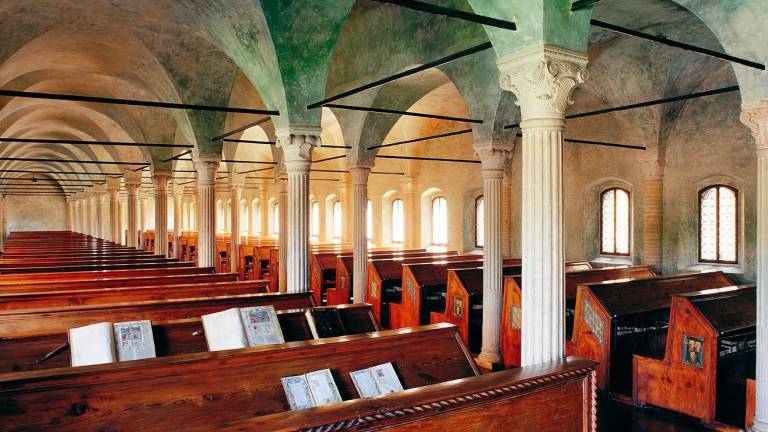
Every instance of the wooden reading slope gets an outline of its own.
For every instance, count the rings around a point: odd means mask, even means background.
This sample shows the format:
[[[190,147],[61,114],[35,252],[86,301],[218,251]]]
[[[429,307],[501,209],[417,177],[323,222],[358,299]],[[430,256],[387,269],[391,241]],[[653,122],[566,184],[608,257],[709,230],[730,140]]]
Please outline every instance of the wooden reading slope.
[[[598,387],[616,398],[630,399],[632,390],[632,355],[637,353],[664,350],[672,296],[712,288],[732,286],[733,282],[720,271],[707,272],[624,281],[615,281],[578,286],[573,337],[567,348],[570,354],[598,361]]]
[[[707,290],[673,297],[672,302],[665,350],[659,353],[634,355],[633,364],[634,383],[633,398],[636,404],[648,404],[676,411],[699,419],[706,424],[712,424],[715,420],[743,428],[746,414],[747,379],[755,377],[756,317],[756,291],[754,285]]]
[[[0,293],[41,291],[54,291],[59,290],[126,287],[145,286],[173,285],[199,283],[232,282],[237,280],[237,273],[209,273],[203,268],[204,272],[184,275],[154,276],[142,276],[130,278],[99,278],[58,281],[41,281],[0,283]]]
[[[154,276],[189,275],[204,273],[213,273],[215,269],[211,268],[198,268],[191,265],[183,267],[172,267],[146,268],[115,270],[93,270],[61,272],[40,272],[25,274],[0,275],[0,287],[5,286],[36,281],[49,282],[69,281],[85,279],[113,279],[139,277]]]

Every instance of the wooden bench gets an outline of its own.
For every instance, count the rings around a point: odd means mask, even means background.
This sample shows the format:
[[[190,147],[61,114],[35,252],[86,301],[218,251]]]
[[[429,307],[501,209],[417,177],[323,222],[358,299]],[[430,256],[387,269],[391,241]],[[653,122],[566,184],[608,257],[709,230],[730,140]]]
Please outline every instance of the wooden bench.
[[[23,309],[35,309],[56,307],[135,302],[144,301],[189,298],[212,297],[227,295],[266,293],[267,281],[235,281],[233,282],[201,282],[172,285],[142,286],[78,289],[70,289],[0,292],[0,310]]]
[[[664,350],[672,296],[712,288],[732,286],[733,282],[721,271],[714,271],[626,281],[615,281],[582,285],[578,286],[574,324],[573,338],[566,346],[568,354],[599,361],[597,372],[599,389],[618,399],[631,400],[632,384],[632,355],[637,353]]]
[[[0,373],[16,372],[26,370],[37,370],[69,367],[71,363],[67,332],[13,338],[0,338]],[[163,357],[208,351],[201,318],[193,317],[180,319],[152,322],[153,334],[157,357]],[[370,311],[370,305],[364,304],[334,306],[340,313],[347,335],[359,334],[380,331]],[[280,304],[276,303],[277,316],[286,342],[309,340],[314,338],[306,319],[305,308],[279,310]]]
[[[76,272],[87,271],[110,270],[123,270],[161,268],[183,268],[194,267],[194,263],[188,262],[168,262],[162,260],[158,262],[151,262],[120,264],[96,264],[74,265],[68,265],[45,267],[22,267],[6,268],[0,269],[0,276],[7,275],[43,272],[47,273],[54,272]]]
[[[146,286],[172,285],[201,283],[232,282],[237,280],[237,273],[202,273],[200,274],[138,277],[134,278],[113,278],[77,279],[65,281],[37,281],[0,284],[0,294],[14,292],[25,292],[45,290],[49,291],[81,289],[108,288],[123,287]]]
[[[482,256],[468,256],[466,261],[461,261],[434,263],[403,264],[403,282],[402,299],[400,303],[390,301],[390,323],[392,327],[405,327],[428,324],[430,320],[430,314],[434,312],[443,313],[446,307],[447,271],[451,269],[473,268],[482,265]],[[504,259],[502,266],[520,266],[521,259]]]
[[[0,286],[4,286],[37,281],[44,281],[48,282],[61,281],[67,281],[87,279],[112,279],[148,276],[156,276],[189,275],[205,273],[214,273],[215,268],[200,268],[192,266],[175,267],[146,268],[113,270],[95,270],[60,272],[37,272],[33,273],[4,275],[0,274]]]
[[[700,419],[704,424],[712,425],[715,421],[745,428],[747,391],[747,379],[755,377],[756,319],[756,291],[754,285],[707,290],[672,297],[665,351],[646,354],[635,354],[633,358],[633,401],[639,405],[652,405],[678,412]]]
[[[273,304],[282,309],[303,308],[316,306],[310,292],[283,294],[274,293],[192,298],[92,305],[65,307],[0,311],[0,337],[22,337],[62,332],[72,328],[104,321],[117,322],[135,320],[165,321],[175,319],[197,317],[235,307],[259,306]]]
[[[455,326],[440,324],[418,329],[399,330],[226,351],[198,353],[104,365],[22,372],[0,375],[0,422],[7,431],[33,430],[38,431],[128,430],[157,431],[175,430],[182,424],[185,431],[216,431],[230,422],[289,411],[280,378],[326,368],[332,370],[343,398],[352,399],[357,395],[348,373],[387,361],[393,363],[404,386],[409,389],[479,375],[479,371],[459,338]],[[579,382],[581,392],[590,393],[584,383]],[[580,364],[587,370],[591,363]]]

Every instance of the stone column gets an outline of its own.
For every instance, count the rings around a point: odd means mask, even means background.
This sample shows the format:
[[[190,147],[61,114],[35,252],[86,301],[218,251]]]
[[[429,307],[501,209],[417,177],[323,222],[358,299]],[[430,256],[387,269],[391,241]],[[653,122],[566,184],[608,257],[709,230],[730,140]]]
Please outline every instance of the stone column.
[[[563,146],[564,114],[567,106],[572,103],[571,97],[573,90],[587,78],[587,55],[551,46],[542,45],[511,54],[498,60],[502,88],[514,92],[521,109],[522,149],[522,281],[524,289],[522,295],[522,366],[557,360],[564,356],[564,279],[562,150]]]
[[[230,255],[230,267],[232,272],[238,271],[239,261],[240,227],[240,202],[244,185],[234,183],[230,185],[231,221],[231,232]]]
[[[269,204],[268,192],[266,186],[261,192],[259,203],[260,213],[260,219],[259,223],[260,225],[259,232],[260,237],[266,238],[270,237],[271,233],[269,231],[269,211],[270,213]]]
[[[183,223],[183,204],[182,204],[184,188],[183,186],[175,186],[172,190],[174,201],[174,223],[173,246],[173,256],[176,258],[180,258],[180,239]]]
[[[340,189],[340,197],[342,212],[342,232],[341,243],[346,245],[352,243],[353,233],[353,229],[352,225],[353,215],[351,201],[352,179],[350,174],[344,174]]]
[[[278,179],[278,208],[279,212],[278,229],[278,247],[279,251],[278,262],[279,269],[278,274],[278,282],[279,292],[284,293],[288,292],[287,268],[288,252],[287,220],[288,194],[288,183],[287,178],[282,177]]]
[[[70,196],[66,197],[67,209],[67,230],[71,232],[75,232],[74,221],[74,199]]]
[[[107,178],[107,191],[109,195],[109,215],[110,241],[120,244],[120,215],[119,202],[120,182],[120,178]]]
[[[502,188],[502,235],[503,233],[502,246],[503,254],[504,258],[512,258],[512,201],[511,203],[512,188],[511,179],[508,171],[505,169]]]
[[[642,263],[651,265],[657,271],[661,271],[663,264],[663,246],[662,242],[663,228],[663,163],[656,157],[641,161],[644,176],[643,181],[643,228]]]
[[[154,187],[155,213],[155,230],[154,254],[160,256],[168,256],[168,205],[168,183],[173,174],[169,171],[154,171],[152,178]]]
[[[84,218],[83,217],[84,226],[83,233],[89,236],[92,235],[92,192],[85,192],[85,196],[83,200]]]
[[[743,107],[741,118],[744,123],[751,128],[757,149],[757,237],[756,248],[757,254],[756,261],[757,311],[756,334],[756,398],[754,422],[751,430],[755,432],[768,432],[768,100],[764,100],[757,104]]]
[[[349,167],[352,178],[352,193],[353,215],[352,219],[353,229],[353,303],[361,303],[365,302],[365,297],[367,270],[367,183],[372,165],[369,163],[359,163]]]
[[[477,358],[478,364],[486,368],[491,369],[502,362],[500,347],[501,309],[503,293],[503,280],[502,276],[503,256],[503,235],[502,230],[503,206],[503,198],[502,194],[503,184],[504,165],[512,152],[511,146],[495,146],[491,144],[475,145],[475,151],[482,164],[481,166],[483,182],[484,210],[484,237],[485,243],[483,249],[483,304],[482,341],[481,352]]]
[[[141,186],[141,181],[128,181],[126,178],[125,186],[127,193],[127,236],[126,240],[127,246],[139,249],[137,242],[139,223],[139,190]]]
[[[5,215],[6,199],[5,195],[0,195],[0,252],[4,251],[5,239]]]
[[[216,245],[215,241],[216,215],[215,187],[217,171],[220,163],[218,156],[201,156],[195,162],[197,173],[197,186],[198,198],[197,202],[198,214],[197,221],[198,227],[197,254],[197,267],[215,267],[216,263]]]
[[[420,224],[417,217],[417,210],[418,202],[416,196],[416,188],[415,179],[411,176],[407,176],[403,178],[402,188],[402,192],[404,208],[403,210],[404,230],[404,248],[409,249],[418,248],[421,241],[419,234],[420,232],[418,228]]]
[[[104,239],[103,218],[103,194],[100,192],[96,192],[94,196],[95,204],[95,226],[94,235],[100,239]]]
[[[311,164],[311,156],[313,148],[320,145],[320,128],[293,128],[278,133],[278,146],[283,150],[284,160],[288,178],[287,229],[285,235],[281,227],[280,235],[282,239],[287,233],[287,292],[305,292],[310,290],[309,275],[309,258],[308,254],[310,217],[309,204],[309,172]],[[282,291],[282,270],[284,261],[280,262],[281,275],[280,282]],[[283,211],[282,201],[279,210]]]

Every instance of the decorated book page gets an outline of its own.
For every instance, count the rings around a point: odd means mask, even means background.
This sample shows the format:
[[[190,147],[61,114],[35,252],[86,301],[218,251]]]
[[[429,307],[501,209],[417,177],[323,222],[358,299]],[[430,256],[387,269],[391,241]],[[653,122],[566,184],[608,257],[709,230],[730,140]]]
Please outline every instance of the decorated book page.
[[[156,357],[151,321],[147,320],[117,323],[113,324],[115,345],[118,360],[123,361],[143,359]]]
[[[241,318],[239,308],[233,308],[224,311],[201,316],[209,351],[213,351],[243,348],[247,347],[248,343]]]
[[[271,305],[267,306],[242,308],[240,310],[241,319],[246,333],[249,346],[254,346],[284,343],[284,337],[274,307]]]
[[[71,366],[80,366],[100,364],[115,362],[116,360],[112,331],[112,325],[108,322],[102,322],[86,326],[69,329],[68,334],[71,356]]]

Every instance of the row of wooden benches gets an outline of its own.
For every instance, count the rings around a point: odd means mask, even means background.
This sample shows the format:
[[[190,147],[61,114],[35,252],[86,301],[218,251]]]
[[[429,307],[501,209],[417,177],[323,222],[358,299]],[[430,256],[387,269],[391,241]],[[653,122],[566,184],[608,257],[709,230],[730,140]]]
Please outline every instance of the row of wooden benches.
[[[266,281],[234,281],[235,274],[218,275],[211,270],[169,265],[162,267],[113,270],[53,271],[39,267],[36,272],[0,274],[0,293],[7,294],[0,320],[0,359],[4,373],[0,373],[0,422],[3,430],[228,430],[408,430],[438,431],[459,426],[471,431],[506,429],[595,430],[594,362],[570,359],[550,364],[481,376],[454,325],[440,324],[403,330],[379,331],[369,304],[337,306],[349,336],[310,341],[303,310],[316,304],[313,293],[276,294],[230,294],[225,289],[266,289]],[[101,321],[119,321],[136,319],[151,319],[159,358],[75,368],[67,368],[66,328]],[[207,353],[199,316],[224,309],[261,304],[275,305],[286,344]],[[279,378],[330,367],[346,402],[297,412],[290,412]],[[8,240],[17,256],[46,250],[74,255],[93,253],[102,261],[120,248],[68,234],[48,233],[42,236],[13,236]],[[357,399],[348,372],[384,362],[392,362],[406,391],[370,399]],[[41,238],[52,239],[38,248],[30,244]],[[186,297],[198,286],[199,297]],[[560,419],[557,425],[552,424],[553,415]]]

